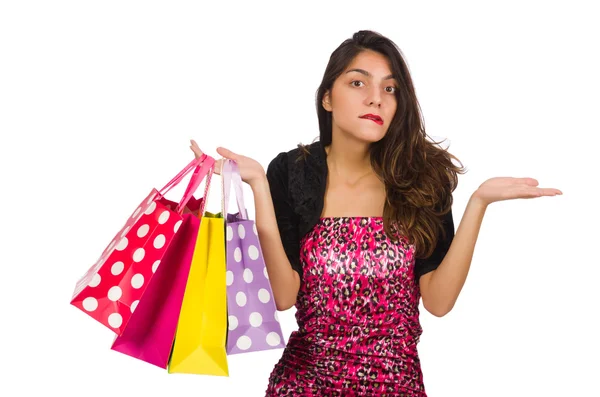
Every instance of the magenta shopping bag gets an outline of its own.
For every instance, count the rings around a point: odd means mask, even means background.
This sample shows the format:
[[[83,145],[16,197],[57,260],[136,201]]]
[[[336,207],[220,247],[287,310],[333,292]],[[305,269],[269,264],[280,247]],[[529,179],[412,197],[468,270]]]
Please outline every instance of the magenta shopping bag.
[[[193,211],[183,214],[183,223],[164,256],[162,261],[144,295],[131,317],[128,324],[123,333],[114,340],[111,349],[162,368],[167,368],[184,294],[200,223],[200,215],[204,210],[211,178],[214,167],[214,159],[207,156],[192,176],[192,180],[182,202],[189,200],[200,183],[206,176],[206,184],[204,196],[199,200]]]
[[[226,218],[226,256],[227,270],[226,274],[228,313],[227,354],[233,354],[281,348],[285,348],[285,344],[268,276],[259,241],[255,222],[248,218],[243,198],[242,183],[236,162],[224,160],[222,170],[223,196],[223,215],[227,214]],[[231,183],[233,184],[239,211],[237,214],[228,214],[227,208]]]

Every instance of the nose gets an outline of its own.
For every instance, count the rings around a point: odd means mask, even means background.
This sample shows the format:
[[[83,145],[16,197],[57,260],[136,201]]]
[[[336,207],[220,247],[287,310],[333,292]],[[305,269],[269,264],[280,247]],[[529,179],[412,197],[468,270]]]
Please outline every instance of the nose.
[[[370,106],[376,105],[374,106],[380,107],[381,105],[381,94],[378,89],[379,88],[373,87],[369,90],[369,91],[365,102]]]

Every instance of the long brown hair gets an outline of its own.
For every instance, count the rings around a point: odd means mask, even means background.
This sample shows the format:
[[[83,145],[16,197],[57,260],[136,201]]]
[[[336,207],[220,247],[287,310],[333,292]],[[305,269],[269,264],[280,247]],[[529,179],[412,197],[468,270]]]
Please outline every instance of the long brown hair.
[[[316,105],[319,123],[321,145],[328,146],[332,141],[332,114],[322,107],[323,96],[358,54],[365,50],[375,51],[387,57],[393,74],[399,84],[396,92],[397,110],[383,139],[370,145],[371,165],[386,186],[386,201],[383,214],[385,230],[390,237],[395,239],[398,233],[404,234],[415,245],[417,257],[427,257],[432,254],[442,229],[441,218],[451,210],[452,202],[452,193],[456,188],[458,181],[457,174],[464,174],[466,170],[457,158],[439,146],[440,142],[428,141],[420,108],[408,67],[398,47],[389,39],[376,32],[364,30],[356,33],[351,38],[344,41],[331,55],[316,95]]]

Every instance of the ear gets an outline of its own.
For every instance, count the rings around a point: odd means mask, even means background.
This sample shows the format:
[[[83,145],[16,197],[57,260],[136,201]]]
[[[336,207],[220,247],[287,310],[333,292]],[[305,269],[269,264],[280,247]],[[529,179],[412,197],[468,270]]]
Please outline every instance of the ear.
[[[332,111],[331,100],[330,90],[327,90],[325,93],[322,101],[322,105],[325,110],[329,112],[331,112]]]

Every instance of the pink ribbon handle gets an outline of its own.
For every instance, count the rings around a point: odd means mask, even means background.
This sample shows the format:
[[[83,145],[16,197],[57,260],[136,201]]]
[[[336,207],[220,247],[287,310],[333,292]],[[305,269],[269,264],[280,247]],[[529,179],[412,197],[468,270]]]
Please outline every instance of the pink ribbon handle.
[[[170,181],[159,191],[159,195],[163,196],[175,186],[179,184],[188,173],[193,169],[202,163],[208,156],[204,153],[203,156],[198,159],[194,159],[187,165]]]
[[[227,208],[229,201],[231,184],[233,184],[240,217],[245,220],[249,219],[244,203],[242,181],[237,163],[235,161],[227,159],[223,159],[221,176],[222,174],[222,194],[223,200],[222,204],[223,216],[227,218]]]
[[[197,165],[180,202],[176,210],[177,213],[182,214],[185,207],[196,191],[204,178],[207,177],[204,196],[203,196],[206,201],[209,186],[215,162],[214,158],[204,155],[206,156],[200,165]],[[206,203],[204,202],[200,213],[201,214]]]

